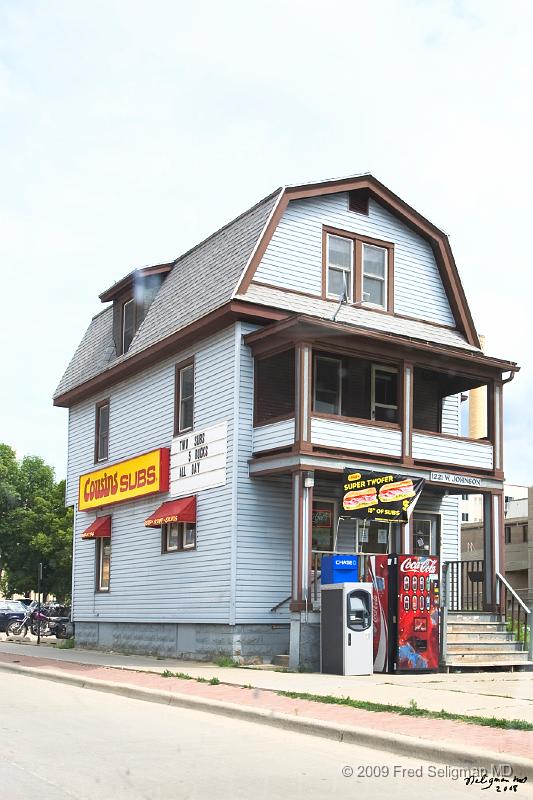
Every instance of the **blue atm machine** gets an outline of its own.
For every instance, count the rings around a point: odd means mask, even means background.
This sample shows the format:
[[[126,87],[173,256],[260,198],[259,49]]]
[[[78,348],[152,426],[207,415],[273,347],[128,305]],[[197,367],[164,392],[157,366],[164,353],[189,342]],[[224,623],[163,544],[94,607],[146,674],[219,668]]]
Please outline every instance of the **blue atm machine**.
[[[332,555],[323,555],[321,562],[321,585],[340,583],[355,583],[359,582],[359,556],[348,554],[334,554]]]

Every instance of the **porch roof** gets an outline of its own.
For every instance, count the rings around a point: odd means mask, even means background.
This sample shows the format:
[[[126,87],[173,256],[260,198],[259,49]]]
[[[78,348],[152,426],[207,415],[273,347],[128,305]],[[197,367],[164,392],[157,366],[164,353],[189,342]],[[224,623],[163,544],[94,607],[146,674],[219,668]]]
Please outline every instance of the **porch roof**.
[[[438,341],[435,332],[436,326],[420,323],[426,329],[427,337],[408,335],[409,328],[405,328],[401,331],[377,330],[358,324],[324,319],[297,312],[286,319],[271,324],[248,334],[244,338],[255,354],[305,341],[351,346],[364,347],[370,351],[377,351],[386,344],[389,355],[392,355],[391,346],[400,354],[402,350],[410,352],[412,358],[414,350],[422,355],[431,355],[431,363],[453,361],[456,365],[460,361],[463,368],[467,365],[473,366],[476,372],[501,373],[509,371],[515,374],[519,369],[516,363],[484,355],[481,350],[475,349],[468,345],[458,333],[445,329],[447,334],[453,334],[449,342]],[[391,325],[395,318],[384,315],[379,315],[385,317],[387,325]]]

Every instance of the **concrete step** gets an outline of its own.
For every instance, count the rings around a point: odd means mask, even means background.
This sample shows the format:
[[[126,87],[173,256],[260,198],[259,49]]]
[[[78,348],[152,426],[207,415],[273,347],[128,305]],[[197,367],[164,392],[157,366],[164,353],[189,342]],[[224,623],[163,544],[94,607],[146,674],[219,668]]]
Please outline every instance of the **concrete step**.
[[[457,670],[467,669],[480,670],[494,667],[504,669],[511,669],[515,668],[522,669],[529,671],[533,670],[533,661],[522,661],[510,660],[493,662],[495,661],[485,661],[481,660],[477,661],[470,661],[467,659],[457,660],[453,660],[446,662],[446,668],[450,670],[459,669]]]
[[[516,641],[512,633],[504,631],[466,631],[460,630],[458,631],[447,629],[447,640],[449,643],[462,641],[470,643],[477,642],[483,642],[487,643],[494,642],[505,642]]]
[[[491,641],[487,642],[483,641],[470,642],[470,641],[448,642],[447,650],[449,654],[462,653],[477,653],[481,654],[490,653],[494,654],[504,652],[524,652],[521,643],[514,641],[504,641],[499,642]]]
[[[446,662],[446,666],[465,665],[480,666],[499,666],[503,664],[512,664],[519,665],[528,663],[528,653],[525,651],[514,651],[485,651],[481,653],[474,652],[458,653],[449,653]]]
[[[462,622],[448,621],[447,628],[448,634],[463,633],[505,633],[507,630],[504,623],[496,622],[482,622],[466,623]]]
[[[272,664],[280,667],[287,668],[289,667],[289,655],[276,655],[272,660]]]
[[[460,612],[448,611],[448,622],[455,622],[471,623],[476,622],[502,622],[502,616],[492,612],[471,611],[473,612],[464,611]]]

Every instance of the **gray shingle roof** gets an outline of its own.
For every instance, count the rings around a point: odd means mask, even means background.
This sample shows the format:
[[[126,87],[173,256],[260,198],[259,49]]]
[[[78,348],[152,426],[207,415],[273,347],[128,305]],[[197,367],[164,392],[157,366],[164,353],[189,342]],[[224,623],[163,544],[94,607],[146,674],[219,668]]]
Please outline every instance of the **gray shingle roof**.
[[[88,328],[53,396],[58,397],[123,361],[161,341],[230,301],[242,274],[258,242],[281,191],[279,189],[178,258],[152,303],[126,354],[116,357],[112,331],[113,310],[111,306],[94,318]]]
[[[412,319],[406,319],[348,305],[342,305],[336,318],[338,322],[346,323],[359,327],[367,328],[436,344],[455,347],[481,354],[479,349],[470,345],[459,331]],[[237,299],[246,300],[253,303],[286,310],[292,312],[317,317],[322,319],[331,320],[336,309],[336,305],[329,301],[307,296],[292,294],[282,290],[264,286],[252,282],[245,293],[235,295]]]

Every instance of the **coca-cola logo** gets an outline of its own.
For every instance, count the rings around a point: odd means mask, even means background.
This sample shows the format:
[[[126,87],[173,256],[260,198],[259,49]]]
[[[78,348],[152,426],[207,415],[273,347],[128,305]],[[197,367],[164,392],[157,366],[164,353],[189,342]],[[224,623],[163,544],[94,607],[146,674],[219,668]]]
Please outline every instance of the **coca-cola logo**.
[[[408,558],[401,562],[400,568],[401,572],[408,572],[415,571],[427,574],[433,574],[437,573],[437,559],[416,559]]]

